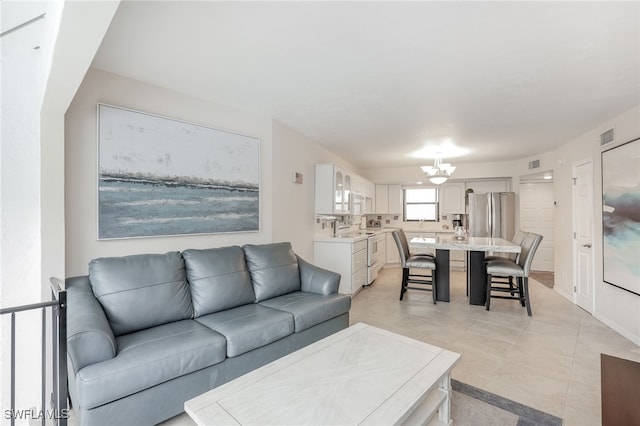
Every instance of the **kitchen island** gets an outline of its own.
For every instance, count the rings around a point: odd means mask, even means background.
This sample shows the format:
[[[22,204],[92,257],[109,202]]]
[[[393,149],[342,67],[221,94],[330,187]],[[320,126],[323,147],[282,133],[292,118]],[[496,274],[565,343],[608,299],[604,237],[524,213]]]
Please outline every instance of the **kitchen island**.
[[[408,244],[416,251],[426,248],[436,249],[436,277],[437,301],[450,302],[450,250],[463,250],[467,252],[467,285],[470,305],[484,305],[486,298],[486,282],[487,276],[484,261],[486,252],[517,253],[521,252],[521,246],[500,238],[474,237],[467,237],[458,240],[454,235],[439,235],[433,238],[423,237],[413,237]]]

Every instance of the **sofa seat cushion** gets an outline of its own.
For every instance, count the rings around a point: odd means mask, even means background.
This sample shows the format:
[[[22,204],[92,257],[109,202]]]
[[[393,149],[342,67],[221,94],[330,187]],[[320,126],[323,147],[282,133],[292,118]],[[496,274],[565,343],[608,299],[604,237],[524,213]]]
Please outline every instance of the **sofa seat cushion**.
[[[187,277],[190,285],[195,317],[217,312],[254,302],[255,296],[249,272],[247,269],[243,250],[238,246],[227,247],[201,250],[191,249],[183,251],[182,255],[185,260]]]
[[[197,318],[197,321],[223,335],[227,341],[227,357],[234,357],[268,344],[290,335],[294,332],[294,322],[292,314],[285,312],[254,304],[250,304]]]
[[[302,292],[295,292],[261,302],[260,305],[275,309],[281,310],[292,314],[294,318],[295,328],[295,332],[299,332],[323,322],[339,316],[349,311],[351,304],[351,299],[348,295],[336,294],[324,295]]]
[[[76,405],[81,408],[88,409],[125,397],[183,375],[220,363],[226,359],[226,341],[223,336],[193,320],[185,320],[166,324],[116,338],[118,349],[116,357],[84,368],[77,373],[76,382],[78,388]]]
[[[186,278],[184,261],[179,252],[169,252],[164,254],[146,254],[94,259],[89,263],[89,277],[94,294],[102,306],[115,336],[123,335],[167,323],[187,319],[193,317],[193,309],[191,295]]]

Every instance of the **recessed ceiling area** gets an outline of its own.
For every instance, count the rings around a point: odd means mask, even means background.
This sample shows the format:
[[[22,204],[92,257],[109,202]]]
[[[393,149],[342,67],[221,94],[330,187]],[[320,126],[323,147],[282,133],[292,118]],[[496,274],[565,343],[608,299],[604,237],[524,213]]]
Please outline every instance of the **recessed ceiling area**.
[[[455,159],[455,163],[517,160],[547,152],[640,103],[640,2],[231,2],[123,1],[93,62],[93,67],[280,121],[362,169],[423,165],[425,160],[411,155],[431,140],[445,139],[469,152]]]

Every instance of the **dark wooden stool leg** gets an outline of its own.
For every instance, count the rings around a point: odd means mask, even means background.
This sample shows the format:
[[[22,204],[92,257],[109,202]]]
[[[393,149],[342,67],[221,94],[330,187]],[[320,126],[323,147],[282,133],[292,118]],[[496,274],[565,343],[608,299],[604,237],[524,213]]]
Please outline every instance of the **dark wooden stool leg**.
[[[524,277],[522,278],[524,290],[524,299],[526,303],[526,305],[528,316],[532,316],[531,306],[529,297],[528,284],[528,277]]]
[[[433,303],[436,304],[437,304],[437,295],[436,276],[436,269],[433,269],[431,272],[432,278],[431,276],[432,288]]]
[[[523,278],[521,277],[517,277],[517,279],[519,295],[521,306],[526,307],[525,292],[524,294]]]
[[[409,275],[409,268],[403,268],[403,273],[401,286],[400,299],[398,300],[402,301],[403,300],[403,296],[406,291],[406,290],[408,283],[407,283]]]
[[[487,274],[486,291],[486,295],[485,306],[487,311],[491,310],[490,309],[491,291],[491,274]]]

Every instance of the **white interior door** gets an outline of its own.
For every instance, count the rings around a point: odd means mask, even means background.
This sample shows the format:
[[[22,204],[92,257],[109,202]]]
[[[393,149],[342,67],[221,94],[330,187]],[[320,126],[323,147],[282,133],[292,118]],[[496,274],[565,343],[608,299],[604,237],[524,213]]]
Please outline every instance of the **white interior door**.
[[[589,160],[583,162],[575,163],[573,169],[574,182],[573,191],[574,243],[574,302],[591,314],[593,310],[593,231],[594,227],[593,206],[593,163]]]
[[[537,233],[543,236],[543,239],[535,254],[532,264],[531,269],[535,271],[543,271],[554,272],[554,192],[552,183],[522,183],[520,186],[520,228],[525,231]]]

